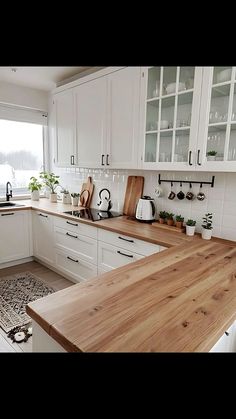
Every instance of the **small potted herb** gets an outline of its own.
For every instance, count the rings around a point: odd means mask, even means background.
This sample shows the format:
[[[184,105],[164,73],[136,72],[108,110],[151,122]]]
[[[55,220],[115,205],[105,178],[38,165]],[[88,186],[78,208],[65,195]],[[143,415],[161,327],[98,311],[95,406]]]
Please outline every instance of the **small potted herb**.
[[[67,189],[63,188],[61,192],[62,194],[62,203],[65,204],[70,204],[71,202],[71,197],[69,191]]]
[[[164,211],[160,211],[159,214],[159,222],[160,224],[164,224],[165,222],[167,213]]]
[[[188,219],[186,223],[186,235],[191,236],[193,236],[195,232],[196,222],[195,220],[189,219]]]
[[[36,177],[32,176],[31,178],[30,176],[30,181],[28,185],[28,188],[31,192],[31,199],[35,201],[38,201],[39,199],[39,192],[42,188],[42,183],[40,183]]]
[[[73,206],[78,206],[79,199],[80,195],[79,193],[71,193],[72,203]]]
[[[174,225],[174,218],[173,220],[174,214],[172,213],[166,213],[167,225],[172,226]]]
[[[208,240],[210,240],[212,235],[212,228],[213,230],[212,223],[212,213],[208,213],[204,215],[206,216],[202,218],[203,220],[202,228],[203,226],[202,233],[202,238]]]
[[[183,217],[180,215],[176,215],[176,224],[175,224],[177,228],[181,228],[183,227],[184,217]]]
[[[59,185],[59,180],[58,180],[60,176],[58,176],[51,172],[40,172],[40,176],[39,176],[42,180],[44,185],[50,189],[50,201],[53,202],[57,202],[57,196],[56,189]]]
[[[215,161],[216,159],[217,151],[213,150],[211,150],[207,152],[207,160],[210,161]]]

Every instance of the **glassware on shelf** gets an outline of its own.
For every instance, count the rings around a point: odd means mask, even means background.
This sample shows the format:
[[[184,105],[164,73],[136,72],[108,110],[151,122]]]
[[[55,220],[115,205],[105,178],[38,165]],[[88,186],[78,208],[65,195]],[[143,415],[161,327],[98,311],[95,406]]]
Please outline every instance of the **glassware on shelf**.
[[[152,97],[155,98],[153,97],[158,97],[160,94],[160,86],[159,82],[156,82],[155,86],[152,92]]]

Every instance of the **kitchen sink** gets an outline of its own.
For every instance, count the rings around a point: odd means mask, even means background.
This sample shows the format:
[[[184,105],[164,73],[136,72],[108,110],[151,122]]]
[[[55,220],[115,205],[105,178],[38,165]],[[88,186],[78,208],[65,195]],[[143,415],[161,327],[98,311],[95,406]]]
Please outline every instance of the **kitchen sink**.
[[[5,202],[0,202],[0,208],[5,207],[21,207],[25,205],[23,205],[11,202],[7,202],[9,201]]]

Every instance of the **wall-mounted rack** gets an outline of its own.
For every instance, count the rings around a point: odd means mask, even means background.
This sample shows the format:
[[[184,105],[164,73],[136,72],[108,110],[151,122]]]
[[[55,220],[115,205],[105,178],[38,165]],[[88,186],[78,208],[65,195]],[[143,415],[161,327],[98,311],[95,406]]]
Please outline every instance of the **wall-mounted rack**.
[[[181,187],[183,183],[188,183],[190,186],[191,188],[192,184],[200,184],[202,188],[203,183],[204,184],[208,184],[211,185],[212,189],[214,186],[215,176],[212,176],[212,180],[211,182],[207,181],[193,181],[175,180],[169,180],[161,179],[161,175],[159,174],[158,178],[158,182],[160,186],[162,182],[167,182],[171,183],[172,186],[174,182],[175,183],[180,183]]]

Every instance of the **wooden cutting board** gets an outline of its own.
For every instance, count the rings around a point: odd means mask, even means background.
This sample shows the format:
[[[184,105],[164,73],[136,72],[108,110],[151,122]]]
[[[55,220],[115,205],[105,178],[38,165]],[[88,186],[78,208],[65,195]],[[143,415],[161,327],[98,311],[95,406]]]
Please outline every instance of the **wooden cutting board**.
[[[92,177],[89,176],[86,183],[83,183],[80,194],[82,194],[83,191],[88,191],[88,194],[87,192],[83,193],[82,198],[82,202],[80,202],[81,205],[87,208],[89,208],[91,203],[93,193],[94,189],[94,185],[92,182]]]
[[[144,180],[144,176],[129,176],[127,182],[126,191],[124,201],[123,214],[126,215],[133,217],[135,216],[136,208],[138,201],[141,197],[143,193]]]

